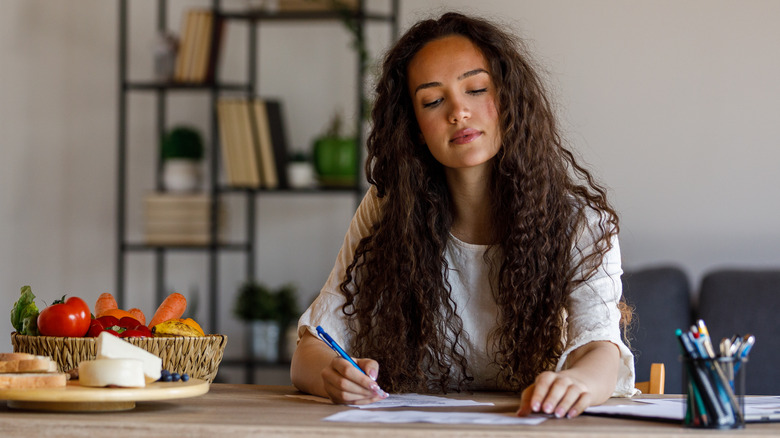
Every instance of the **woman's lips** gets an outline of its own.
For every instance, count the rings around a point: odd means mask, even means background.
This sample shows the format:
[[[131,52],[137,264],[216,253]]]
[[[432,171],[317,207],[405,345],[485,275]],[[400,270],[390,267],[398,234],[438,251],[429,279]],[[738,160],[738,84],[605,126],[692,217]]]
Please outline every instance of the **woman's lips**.
[[[450,142],[457,144],[465,144],[470,142],[474,140],[481,135],[481,132],[478,130],[470,128],[466,128],[456,132],[454,136],[451,138]]]

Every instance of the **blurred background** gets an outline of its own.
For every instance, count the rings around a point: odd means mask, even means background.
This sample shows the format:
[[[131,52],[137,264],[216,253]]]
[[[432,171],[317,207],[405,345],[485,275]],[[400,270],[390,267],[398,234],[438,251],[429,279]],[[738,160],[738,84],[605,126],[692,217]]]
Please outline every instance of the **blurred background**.
[[[481,1],[401,0],[398,23],[402,33],[411,23],[451,10],[478,14],[501,22],[526,40],[551,92],[566,140],[609,191],[621,218],[620,242],[625,269],[668,264],[681,266],[694,286],[708,270],[724,266],[764,268],[780,265],[780,198],[777,194],[780,153],[780,26],[780,3],[772,0],[661,0],[633,2],[618,0],[485,0]],[[5,0],[0,20],[0,306],[7,316],[23,285],[31,285],[41,307],[64,294],[80,296],[92,306],[100,293],[116,289],[117,218],[118,42],[118,1],[97,0]],[[311,23],[267,22],[258,27],[258,93],[282,100],[290,150],[310,154],[313,140],[323,132],[334,113],[341,112],[347,123],[355,124],[355,57],[349,33],[338,20]],[[278,194],[257,196],[256,278],[272,287],[294,283],[301,308],[307,307],[329,274],[355,207],[355,194]],[[128,97],[128,190],[127,237],[143,237],[143,197],[154,190],[158,142],[156,138],[153,94],[135,93]],[[232,312],[247,264],[241,254],[220,255],[219,327],[203,327],[229,336],[225,357],[245,356],[245,326]],[[129,1],[128,77],[134,80],[153,78],[156,34],[156,1]],[[165,289],[194,297],[196,319],[207,321],[207,256],[183,252],[168,258]],[[146,253],[127,256],[126,307],[140,307],[150,319],[155,309],[153,259]],[[168,97],[168,124],[185,123],[201,127],[210,139],[208,95],[180,93]],[[220,76],[230,81],[246,78],[246,25],[230,25],[226,31],[220,62]],[[376,62],[391,42],[386,24],[366,27],[370,63]],[[209,1],[168,1],[169,29],[179,33],[186,8],[211,5]],[[226,233],[244,237],[242,202],[232,199],[228,206]],[[7,318],[0,326],[0,351],[11,351],[11,325]],[[220,369],[221,381],[241,381],[241,367]],[[366,8],[387,11],[388,0],[368,0]],[[253,2],[223,0],[223,6],[240,9]],[[284,367],[263,383],[285,380]]]

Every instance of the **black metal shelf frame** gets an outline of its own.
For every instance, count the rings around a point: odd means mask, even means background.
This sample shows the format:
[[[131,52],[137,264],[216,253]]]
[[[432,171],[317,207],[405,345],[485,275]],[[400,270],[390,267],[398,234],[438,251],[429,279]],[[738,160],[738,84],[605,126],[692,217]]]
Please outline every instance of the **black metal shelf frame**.
[[[116,240],[116,280],[115,295],[120,308],[125,305],[126,258],[129,253],[153,253],[155,260],[155,300],[160,303],[165,297],[166,254],[173,252],[206,252],[208,256],[208,299],[209,313],[207,331],[219,332],[218,312],[219,308],[218,282],[219,278],[218,254],[224,251],[246,253],[246,280],[255,280],[256,263],[256,199],[258,195],[337,194],[354,193],[358,203],[364,192],[359,183],[352,187],[323,187],[307,189],[250,189],[225,186],[219,182],[220,160],[216,106],[221,92],[242,92],[249,96],[255,95],[258,89],[257,64],[257,26],[266,21],[282,21],[343,20],[347,17],[354,20],[357,34],[364,38],[364,23],[371,21],[389,23],[391,41],[397,40],[398,32],[399,0],[390,0],[390,13],[380,14],[366,12],[363,0],[359,1],[357,9],[348,13],[342,11],[324,12],[237,12],[223,10],[220,0],[211,0],[211,8],[216,17],[224,20],[248,22],[247,43],[247,80],[243,83],[223,83],[219,81],[219,65],[215,66],[215,82],[200,84],[169,83],[150,80],[130,80],[127,75],[129,22],[128,13],[128,0],[119,0],[118,33],[118,104]],[[205,245],[152,245],[128,241],[126,216],[127,210],[127,131],[128,93],[154,93],[156,98],[156,138],[160,138],[165,131],[167,122],[167,98],[170,93],[208,92],[210,99],[210,167],[208,184],[211,203],[210,216],[210,242]],[[217,216],[219,198],[225,195],[245,196],[246,241],[225,244],[218,241]],[[357,114],[365,114],[364,70],[359,56],[356,56]],[[168,0],[157,0],[157,31],[168,30]],[[246,379],[250,384],[253,380],[253,370],[261,363],[253,359],[232,359],[225,365],[245,365]],[[363,120],[358,116],[358,175],[362,166]],[[158,191],[163,190],[161,164],[158,157],[155,186]]]

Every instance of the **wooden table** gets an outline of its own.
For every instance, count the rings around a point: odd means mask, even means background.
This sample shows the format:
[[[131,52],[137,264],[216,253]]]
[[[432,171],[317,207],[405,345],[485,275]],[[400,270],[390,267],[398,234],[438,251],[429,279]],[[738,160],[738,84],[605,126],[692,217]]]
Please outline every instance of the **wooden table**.
[[[406,424],[368,424],[323,422],[321,418],[350,408],[291,397],[287,395],[302,395],[292,387],[224,384],[213,384],[207,394],[195,398],[148,402],[138,402],[136,408],[130,411],[109,413],[72,413],[21,411],[8,408],[5,401],[0,401],[0,436],[7,437],[99,436],[148,438],[162,436],[225,438],[249,436],[315,437],[320,438],[354,437],[365,438],[394,437],[568,437],[612,437],[616,436],[665,438],[699,436],[737,437],[780,436],[780,424],[750,424],[743,430],[716,431],[688,429],[676,424],[589,416],[583,416],[573,419],[550,419],[537,426],[497,426],[445,425],[418,423]],[[516,411],[518,396],[507,393],[478,393],[474,394],[455,394],[450,397],[494,402],[495,406],[447,408],[447,411],[506,413]],[[607,403],[631,403],[624,399],[611,399]]]

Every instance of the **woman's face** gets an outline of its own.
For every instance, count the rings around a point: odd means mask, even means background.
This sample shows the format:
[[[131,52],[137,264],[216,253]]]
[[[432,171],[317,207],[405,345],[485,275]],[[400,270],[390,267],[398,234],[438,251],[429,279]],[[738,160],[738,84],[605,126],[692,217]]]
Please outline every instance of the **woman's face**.
[[[444,166],[454,169],[468,168],[483,165],[488,162],[497,154],[501,143],[495,90],[488,64],[480,50],[466,37],[454,35],[429,42],[413,57],[408,67],[408,85],[418,123],[425,143],[434,157]]]

